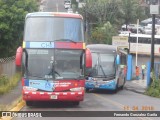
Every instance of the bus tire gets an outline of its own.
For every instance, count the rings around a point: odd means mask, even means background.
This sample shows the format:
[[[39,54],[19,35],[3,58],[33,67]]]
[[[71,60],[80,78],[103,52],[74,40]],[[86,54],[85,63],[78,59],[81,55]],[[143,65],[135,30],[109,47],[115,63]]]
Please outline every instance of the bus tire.
[[[87,88],[84,90],[88,93],[89,92],[89,88]]]
[[[118,88],[119,80],[118,80],[116,85],[116,89],[115,87],[114,93],[117,93],[118,92]]]
[[[31,101],[26,101],[26,105],[28,106],[32,106],[33,104],[33,102]]]
[[[123,91],[124,86],[126,81],[124,77],[124,80],[123,85],[120,87]]]
[[[81,103],[79,101],[75,101],[74,103],[73,101],[73,105],[77,106]]]

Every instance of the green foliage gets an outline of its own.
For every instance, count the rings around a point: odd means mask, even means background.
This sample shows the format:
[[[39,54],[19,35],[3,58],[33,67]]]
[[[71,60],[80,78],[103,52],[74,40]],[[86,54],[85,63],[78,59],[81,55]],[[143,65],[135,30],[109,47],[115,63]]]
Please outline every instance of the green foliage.
[[[0,87],[5,85],[8,84],[9,80],[10,79],[6,76],[8,75],[0,75]]]
[[[17,47],[21,45],[22,44],[23,34],[24,25],[25,15],[29,12],[37,11],[38,9],[38,7],[37,0],[0,0],[0,36],[0,58],[3,57],[8,57],[14,55],[16,55],[15,54]]]
[[[114,28],[110,23],[109,21],[104,24],[103,25],[103,26],[98,27],[94,28],[91,35],[91,40],[90,38],[89,43],[95,43],[108,44],[112,44],[112,36],[116,35],[115,29]]]
[[[146,94],[150,96],[156,97],[160,98],[160,79],[156,79],[155,75],[152,75],[153,82],[152,83],[150,87],[146,90]]]
[[[139,4],[139,0],[121,0],[120,7],[121,5],[121,7],[120,11],[121,9],[120,16],[122,17],[120,17],[123,21],[123,23],[128,24],[132,23],[136,23],[137,19],[141,20],[145,18],[146,17],[145,12],[145,8],[143,7]]]
[[[102,24],[103,24],[108,21],[110,21],[110,23],[114,23],[116,19],[115,20],[115,16],[119,10],[118,11],[118,6],[117,2],[114,1],[116,0],[84,0],[84,1],[86,4],[83,8],[79,9],[80,14],[82,14],[85,18],[86,19],[91,22],[96,22]]]
[[[142,20],[146,18],[148,13],[145,11],[148,10],[146,7],[142,7],[139,0],[84,0],[85,4],[86,3],[84,7],[79,9],[79,13],[83,15],[84,19],[85,27],[89,32],[88,33],[90,36],[90,31],[92,36],[90,37],[89,35],[89,39],[93,39],[94,40],[89,40],[89,42],[98,43],[109,43],[110,45],[111,41],[110,36],[115,34],[116,32],[118,35],[118,27],[119,29],[121,25],[124,24],[136,23],[137,19]],[[104,36],[104,32],[99,26],[100,26],[108,22],[108,21],[114,26],[113,30],[109,31],[109,33],[107,32],[106,31]],[[106,36],[109,35],[107,38],[105,36]]]
[[[15,87],[18,83],[18,82],[21,78],[21,74],[20,73],[16,73],[14,76],[9,79],[7,76],[3,75],[0,76],[0,94],[4,94],[8,92]]]

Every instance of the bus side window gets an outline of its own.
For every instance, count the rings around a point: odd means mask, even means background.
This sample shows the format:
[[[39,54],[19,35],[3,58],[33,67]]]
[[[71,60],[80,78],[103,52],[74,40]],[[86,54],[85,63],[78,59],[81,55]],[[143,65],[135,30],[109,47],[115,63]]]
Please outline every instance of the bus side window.
[[[133,42],[133,38],[131,36],[129,39],[130,43],[132,43]]]
[[[133,37],[132,39],[132,43],[136,43],[136,37]]]
[[[138,43],[143,43],[143,38],[139,38],[138,41]]]
[[[146,43],[148,44],[151,44],[151,39],[149,37]]]
[[[157,44],[160,44],[160,39],[157,39]]]
[[[155,39],[155,44],[159,43],[158,42],[156,38]]]

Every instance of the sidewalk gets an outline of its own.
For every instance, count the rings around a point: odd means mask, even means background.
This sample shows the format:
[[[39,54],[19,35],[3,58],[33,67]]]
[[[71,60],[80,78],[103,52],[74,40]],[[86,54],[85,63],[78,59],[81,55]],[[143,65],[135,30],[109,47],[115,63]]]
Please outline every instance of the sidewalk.
[[[12,90],[10,92],[3,95],[0,95],[0,112],[3,108],[4,107],[8,107],[12,105],[13,105],[14,101],[15,102],[20,98],[21,94],[22,86],[21,85],[21,81],[19,81],[18,85]]]
[[[128,90],[138,93],[144,94],[147,87],[147,80],[146,79],[142,80],[141,79],[139,80],[134,80],[126,81],[125,87],[123,87],[127,90]]]

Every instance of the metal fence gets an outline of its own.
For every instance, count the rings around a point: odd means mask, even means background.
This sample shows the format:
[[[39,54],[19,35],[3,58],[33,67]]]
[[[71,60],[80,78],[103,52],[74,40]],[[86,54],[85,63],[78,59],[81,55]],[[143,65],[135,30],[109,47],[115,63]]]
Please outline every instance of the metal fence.
[[[11,56],[13,57],[4,58],[0,59],[0,75],[4,74],[8,76],[9,77],[13,76],[16,72],[15,60],[15,56]]]

